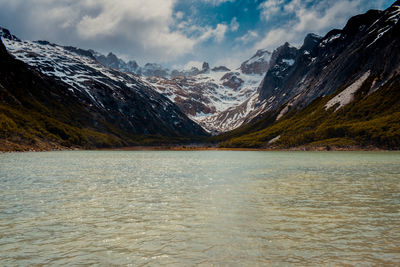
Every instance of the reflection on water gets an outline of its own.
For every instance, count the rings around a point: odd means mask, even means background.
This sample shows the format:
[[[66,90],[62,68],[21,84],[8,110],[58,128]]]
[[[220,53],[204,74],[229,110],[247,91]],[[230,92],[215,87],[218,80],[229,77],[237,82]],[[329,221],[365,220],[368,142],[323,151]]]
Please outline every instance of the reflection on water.
[[[137,265],[245,265],[249,266],[260,265],[395,265],[400,263],[400,153],[344,152],[153,152],[64,152],[0,154],[0,265],[60,265],[64,264]]]

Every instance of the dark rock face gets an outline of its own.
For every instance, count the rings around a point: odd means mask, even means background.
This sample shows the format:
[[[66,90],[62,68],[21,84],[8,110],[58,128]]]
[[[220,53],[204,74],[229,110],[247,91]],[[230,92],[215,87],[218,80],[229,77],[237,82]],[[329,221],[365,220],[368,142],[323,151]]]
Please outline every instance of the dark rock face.
[[[305,37],[304,42],[301,48],[304,52],[307,51],[311,51],[318,45],[322,38],[323,37],[310,33]]]
[[[70,46],[64,46],[64,50],[65,49],[69,51],[82,56],[87,57],[91,59],[96,60],[96,59],[92,53],[88,50],[86,50]],[[40,42],[39,40],[38,42]]]
[[[6,57],[6,56],[8,53],[0,37],[0,56],[2,57]]]
[[[205,62],[204,62],[202,66],[201,74],[205,73],[209,73],[210,72],[210,68],[209,63]]]
[[[137,74],[138,69],[139,71],[139,66],[136,61],[132,60],[128,62],[127,65],[127,71],[129,71]]]
[[[100,63],[104,65],[112,68],[119,69],[120,67],[120,62],[116,55],[110,52],[107,56],[100,55],[102,56],[97,57],[97,59]]]
[[[238,77],[239,75],[239,73],[230,72],[226,74],[221,78],[221,81],[223,81],[223,85],[232,89],[236,91],[240,90],[239,89],[242,85],[244,81]]]
[[[259,98],[261,101],[265,99],[269,99],[279,93],[279,89],[283,84],[285,82],[288,75],[294,64],[296,57],[298,53],[298,48],[292,47],[287,43],[285,44],[276,49],[272,54],[270,62],[270,67],[262,83],[262,88]]]
[[[266,73],[270,65],[269,61],[270,59],[271,54],[269,51],[265,50],[258,50],[254,56],[248,60],[242,63],[240,67],[241,71],[246,74],[258,74],[260,75]]]
[[[15,41],[20,42],[21,40],[15,36],[11,34],[9,30],[4,28],[0,27],[0,37],[1,37]]]
[[[392,76],[400,67],[400,20],[400,12],[397,1],[393,6],[384,11],[371,10],[364,14],[351,18],[342,30],[331,30],[323,39],[313,35],[308,35],[305,39],[303,46],[298,50],[284,46],[278,49],[271,57],[271,67],[267,73],[259,90],[260,96],[260,101],[270,101],[267,110],[274,110],[285,104],[289,110],[294,107],[303,108],[316,98],[331,94],[352,84],[366,73],[370,73],[370,79],[375,81],[371,90],[375,90]],[[294,59],[293,64],[286,64],[280,59],[289,58]]]
[[[230,71],[230,69],[224,66],[217,66],[219,67],[215,67],[211,69],[212,71],[217,72],[225,72]]]

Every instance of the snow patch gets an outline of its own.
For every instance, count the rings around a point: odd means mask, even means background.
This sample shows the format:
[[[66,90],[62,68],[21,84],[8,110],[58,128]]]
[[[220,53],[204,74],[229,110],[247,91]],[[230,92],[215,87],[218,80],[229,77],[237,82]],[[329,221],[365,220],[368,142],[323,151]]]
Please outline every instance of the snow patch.
[[[337,35],[332,36],[327,40],[325,41],[328,43],[333,41],[341,37],[341,34],[337,34]]]
[[[283,59],[282,61],[288,65],[291,66],[295,63],[295,60],[293,59]]]
[[[279,135],[274,138],[268,141],[268,144],[272,144],[276,142],[280,139],[281,135]]]
[[[260,56],[255,56],[251,58],[251,59],[246,62],[246,65],[250,65],[256,62],[268,62],[270,60],[271,56],[271,54],[267,51],[266,51]]]
[[[367,71],[367,72],[351,85],[339,94],[330,100],[325,106],[325,110],[327,110],[332,107],[338,104],[340,105],[335,109],[335,112],[344,106],[348,104],[353,101],[354,97],[354,95],[360,88],[370,75],[370,71]]]

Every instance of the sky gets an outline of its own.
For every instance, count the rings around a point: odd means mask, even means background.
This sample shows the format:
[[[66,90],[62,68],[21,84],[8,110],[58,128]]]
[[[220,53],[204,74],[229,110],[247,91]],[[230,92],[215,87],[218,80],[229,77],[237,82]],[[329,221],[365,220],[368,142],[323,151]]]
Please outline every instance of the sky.
[[[272,51],[287,41],[296,47],[301,45],[307,33],[314,33],[322,36],[334,28],[342,28],[350,17],[365,12],[370,9],[387,9],[395,0],[230,0],[0,0],[0,26],[7,28],[15,35],[24,40],[44,40],[63,45],[70,45],[86,49],[93,49],[105,54],[112,52],[126,60],[135,60],[141,65],[152,61],[173,68],[200,66],[203,61],[209,62],[211,66],[224,65],[235,69],[242,62],[252,56],[259,49],[266,49]]]

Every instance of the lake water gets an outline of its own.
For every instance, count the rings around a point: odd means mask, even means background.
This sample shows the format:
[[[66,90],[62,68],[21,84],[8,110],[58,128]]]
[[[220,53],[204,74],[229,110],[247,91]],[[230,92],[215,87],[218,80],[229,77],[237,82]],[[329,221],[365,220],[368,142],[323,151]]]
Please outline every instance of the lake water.
[[[126,152],[73,151],[69,152],[13,153],[0,154],[0,266],[40,265],[75,265],[190,266],[197,265],[260,266],[383,265],[400,265],[400,153],[392,152],[267,152],[187,151],[176,152],[140,151]]]

